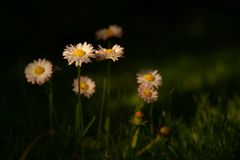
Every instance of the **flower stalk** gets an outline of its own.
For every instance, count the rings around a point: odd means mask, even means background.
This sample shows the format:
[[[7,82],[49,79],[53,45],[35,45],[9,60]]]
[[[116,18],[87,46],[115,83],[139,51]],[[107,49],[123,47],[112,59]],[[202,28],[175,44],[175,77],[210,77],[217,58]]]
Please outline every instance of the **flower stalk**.
[[[98,140],[100,137],[101,132],[102,120],[103,113],[105,102],[105,96],[106,92],[105,94],[106,90],[106,79],[104,79],[103,84],[103,89],[102,98],[100,112],[98,126],[98,135],[97,133]]]
[[[52,83],[50,80],[49,85],[49,96],[48,94],[49,98],[49,118],[50,128],[54,127],[53,126],[53,115],[54,111],[53,104],[53,94]]]
[[[81,137],[82,135],[84,126],[83,117],[81,102],[80,87],[80,81],[81,69],[79,65],[78,68],[78,78],[77,76],[78,80],[78,99],[76,107],[76,111],[75,126],[75,131],[76,137]]]
[[[150,120],[150,132],[152,136],[154,133],[154,128],[153,115],[153,102],[150,106],[149,114]]]

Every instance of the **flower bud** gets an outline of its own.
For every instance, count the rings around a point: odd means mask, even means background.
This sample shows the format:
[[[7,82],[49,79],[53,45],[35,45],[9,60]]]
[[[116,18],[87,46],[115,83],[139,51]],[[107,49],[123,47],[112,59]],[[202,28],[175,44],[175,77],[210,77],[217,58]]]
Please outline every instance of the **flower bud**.
[[[171,129],[170,128],[166,126],[162,126],[159,131],[159,134],[166,137],[170,135],[171,133]]]

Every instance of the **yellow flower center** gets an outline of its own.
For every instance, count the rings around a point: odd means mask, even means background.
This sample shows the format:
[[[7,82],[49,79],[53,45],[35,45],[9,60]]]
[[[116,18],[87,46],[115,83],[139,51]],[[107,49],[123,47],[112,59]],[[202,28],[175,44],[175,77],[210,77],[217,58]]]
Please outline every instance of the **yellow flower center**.
[[[150,97],[152,96],[152,91],[150,89],[146,88],[145,88],[143,92],[145,96]]]
[[[148,73],[150,74],[146,74],[143,76],[145,80],[149,81],[150,82],[154,81],[155,79],[155,78],[152,74]]]
[[[81,49],[77,49],[74,53],[73,55],[77,57],[81,57],[85,55],[87,53]]]
[[[143,115],[140,111],[136,111],[138,112],[135,112],[135,117],[139,118],[143,116]]]
[[[80,89],[84,90],[88,90],[89,86],[89,85],[84,82],[80,82]]]
[[[44,68],[40,66],[36,66],[34,71],[36,71],[34,72],[38,75],[40,75],[46,70]]]
[[[106,53],[110,54],[114,51],[112,49],[106,49]]]

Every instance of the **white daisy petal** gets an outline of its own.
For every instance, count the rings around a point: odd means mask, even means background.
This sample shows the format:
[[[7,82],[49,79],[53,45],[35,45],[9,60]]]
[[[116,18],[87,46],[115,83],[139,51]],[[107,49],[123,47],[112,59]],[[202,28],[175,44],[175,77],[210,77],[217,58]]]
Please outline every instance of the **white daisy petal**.
[[[117,58],[123,57],[124,49],[124,48],[119,45],[115,44],[112,48],[106,49],[108,48],[102,48],[100,45],[99,50],[97,50],[95,51],[96,55],[96,59],[99,60],[111,59],[112,60],[115,62],[117,60],[119,59]]]
[[[86,76],[81,76],[80,79],[80,94],[86,96],[84,97],[90,98],[93,93],[95,92],[96,86],[95,82],[90,78]],[[77,95],[79,90],[78,87],[78,78],[75,78],[73,82],[73,90]]]
[[[25,69],[25,76],[27,80],[27,82],[34,84],[36,84],[41,85],[45,83],[51,78],[52,74],[52,67],[53,69],[51,62],[45,59],[37,59],[39,60],[34,60],[33,62],[28,64]]]
[[[157,88],[162,85],[162,78],[160,74],[159,74],[157,70],[147,70],[143,71],[139,72],[141,73],[137,73],[137,83],[142,84],[144,83],[152,85]]]
[[[138,94],[144,101],[148,103],[152,103],[156,101],[157,101],[158,97],[158,93],[153,86],[145,83],[144,83],[140,85],[139,84],[138,90]]]
[[[84,44],[80,43],[74,46],[70,44],[70,46],[66,46],[66,48],[64,50],[63,55],[64,59],[67,59],[69,65],[73,64],[75,61],[75,65],[76,67],[80,66],[81,68],[82,63],[87,63],[91,62],[90,58],[94,58],[95,57],[94,52],[94,50],[91,44],[87,44],[87,42],[82,43]]]

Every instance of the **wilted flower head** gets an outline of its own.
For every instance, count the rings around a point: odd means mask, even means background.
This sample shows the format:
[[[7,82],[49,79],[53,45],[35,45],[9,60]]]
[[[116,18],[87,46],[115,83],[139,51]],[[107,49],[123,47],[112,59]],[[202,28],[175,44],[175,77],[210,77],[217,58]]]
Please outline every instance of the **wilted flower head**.
[[[83,64],[81,63],[86,63],[91,62],[90,58],[94,58],[95,57],[94,52],[93,46],[91,44],[87,44],[85,41],[83,44],[81,43],[78,44],[73,46],[74,45],[66,46],[66,48],[64,50],[63,55],[64,59],[66,59],[68,60],[68,64],[70,65],[75,62],[75,67],[80,66]]]
[[[148,103],[152,103],[156,101],[157,101],[158,97],[158,93],[152,85],[146,83],[142,83],[144,84],[139,85],[138,90],[138,94],[144,101]]]
[[[96,37],[98,40],[102,40],[104,41],[112,37],[114,37],[121,38],[122,36],[122,34],[123,32],[121,27],[117,25],[109,25],[109,27],[107,28],[101,29],[96,32]]]
[[[41,85],[48,81],[51,78],[52,74],[52,66],[51,62],[45,59],[41,59],[39,58],[38,60],[34,60],[33,62],[28,64],[25,69],[25,76],[27,80],[29,83]]]
[[[119,45],[115,44],[112,48],[106,49],[107,48],[103,48],[100,46],[99,45],[100,49],[95,51],[96,53],[96,58],[97,60],[101,60],[110,59],[115,62],[117,60],[119,59],[117,58],[123,57],[124,49],[124,48]]]
[[[90,78],[86,76],[81,76],[80,79],[80,94],[86,96],[84,97],[90,98],[90,97],[95,91],[96,86],[94,81]],[[78,78],[75,78],[73,84],[73,90],[77,95],[79,90],[78,87]]]
[[[145,70],[147,71],[143,71],[139,73],[137,73],[137,83],[142,84],[144,83],[152,85],[157,88],[162,84],[162,78],[160,74],[159,74],[157,70]]]

